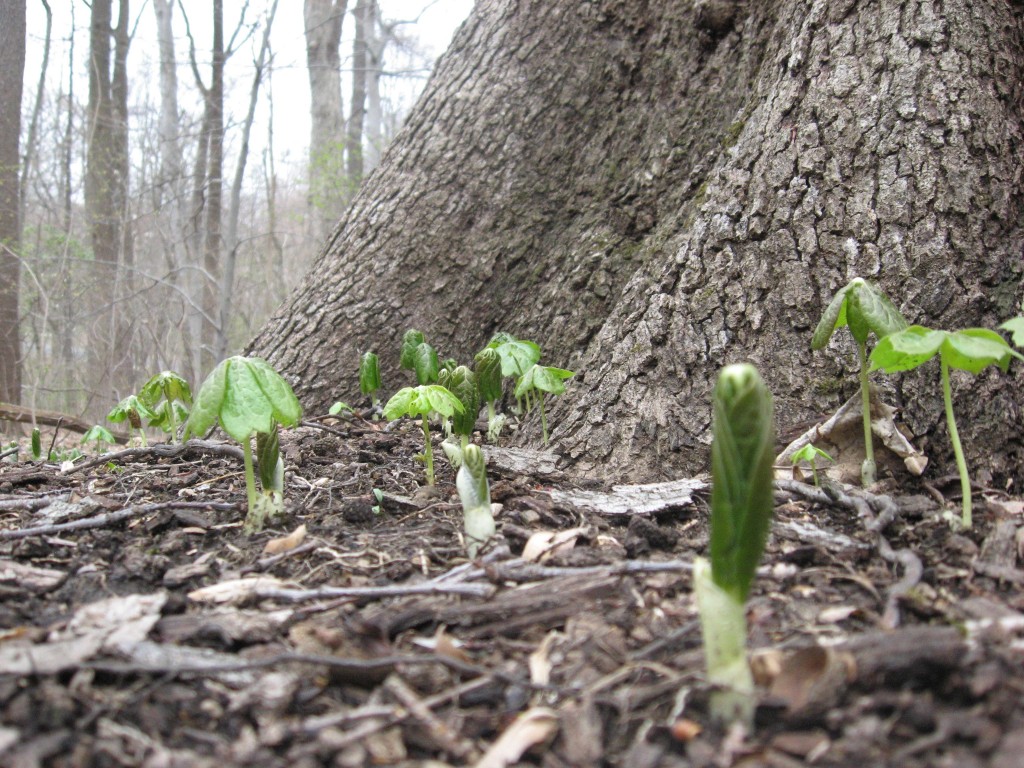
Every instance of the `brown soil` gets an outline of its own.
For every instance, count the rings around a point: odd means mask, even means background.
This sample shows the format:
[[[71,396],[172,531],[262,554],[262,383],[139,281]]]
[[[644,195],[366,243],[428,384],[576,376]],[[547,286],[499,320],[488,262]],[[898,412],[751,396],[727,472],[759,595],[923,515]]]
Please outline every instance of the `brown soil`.
[[[436,449],[437,490],[424,488],[416,425],[385,426],[358,418],[282,434],[287,466],[286,516],[256,536],[242,533],[245,497],[241,460],[208,442],[136,452],[62,473],[55,464],[0,462],[0,764],[7,766],[505,766],[958,766],[1020,767],[1024,750],[1024,571],[1018,569],[1022,503],[993,490],[979,493],[973,530],[956,534],[940,516],[936,495],[957,485],[891,487],[873,497],[788,483],[780,490],[773,531],[747,614],[761,689],[754,732],[723,732],[710,723],[700,635],[688,565],[707,548],[707,494],[674,498],[661,487],[642,492],[654,501],[615,506],[550,469],[510,471],[508,457],[489,463],[500,538],[470,563],[461,538],[462,516],[447,463]],[[519,558],[531,533],[573,530],[574,537],[536,563]],[[264,547],[303,525],[305,540],[272,555]]]

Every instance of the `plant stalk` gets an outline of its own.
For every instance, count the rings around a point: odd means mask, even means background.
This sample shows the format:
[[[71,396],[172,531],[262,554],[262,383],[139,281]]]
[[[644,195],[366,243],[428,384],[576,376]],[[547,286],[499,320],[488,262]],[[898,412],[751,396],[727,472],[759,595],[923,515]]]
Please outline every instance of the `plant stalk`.
[[[862,406],[864,433],[865,458],[862,467],[862,486],[867,487],[873,484],[876,478],[876,464],[874,459],[870,405],[870,385],[868,375],[868,368],[866,348],[866,343],[858,343],[858,351],[860,367],[859,375],[862,399]]]
[[[548,437],[544,407],[544,398],[543,393],[539,393],[538,396],[543,439],[544,445],[548,445]]]
[[[425,446],[424,454],[425,466],[425,471],[428,485],[435,486],[435,481],[433,468],[432,449],[428,418],[426,414],[422,414],[422,430],[424,434]]]
[[[253,515],[255,509],[258,501],[256,488],[250,436],[242,441],[247,494],[248,510],[247,516]]]
[[[941,358],[940,364],[947,425],[961,482],[963,502],[963,513],[962,522],[964,529],[972,528],[972,498],[971,485],[966,463],[953,412],[950,377],[948,365],[945,359]]]

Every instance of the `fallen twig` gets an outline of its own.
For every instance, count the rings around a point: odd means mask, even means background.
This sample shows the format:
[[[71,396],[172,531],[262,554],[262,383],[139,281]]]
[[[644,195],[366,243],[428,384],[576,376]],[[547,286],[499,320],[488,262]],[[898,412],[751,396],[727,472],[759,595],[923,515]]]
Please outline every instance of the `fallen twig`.
[[[15,540],[38,536],[52,535],[71,531],[101,528],[135,517],[166,509],[182,508],[197,509],[212,509],[218,511],[231,511],[239,508],[236,504],[209,502],[191,502],[176,500],[172,501],[146,504],[127,507],[118,510],[68,522],[21,529],[0,531],[0,540]]]
[[[122,462],[127,460],[145,458],[152,456],[159,458],[167,458],[179,456],[189,452],[197,452],[212,453],[233,458],[239,461],[243,461],[243,453],[240,447],[221,442],[202,440],[190,440],[184,443],[176,444],[163,443],[142,447],[129,448],[104,454],[85,461],[67,470],[66,474],[72,474],[95,466],[102,465],[113,461]]]

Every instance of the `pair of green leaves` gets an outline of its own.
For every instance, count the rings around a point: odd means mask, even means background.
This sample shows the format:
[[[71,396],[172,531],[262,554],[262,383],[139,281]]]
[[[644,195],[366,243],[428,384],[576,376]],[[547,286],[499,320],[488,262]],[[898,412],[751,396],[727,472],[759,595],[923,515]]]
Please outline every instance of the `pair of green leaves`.
[[[837,292],[824,312],[812,336],[811,346],[812,350],[821,350],[827,343],[836,329],[847,326],[858,345],[865,345],[872,331],[879,340],[889,334],[905,329],[909,324],[884,293],[872,284],[860,278],[855,278]]]
[[[436,383],[441,366],[438,355],[435,348],[425,341],[424,335],[419,330],[409,329],[404,335],[400,355],[400,366],[405,369],[414,371],[419,385],[425,385]]]

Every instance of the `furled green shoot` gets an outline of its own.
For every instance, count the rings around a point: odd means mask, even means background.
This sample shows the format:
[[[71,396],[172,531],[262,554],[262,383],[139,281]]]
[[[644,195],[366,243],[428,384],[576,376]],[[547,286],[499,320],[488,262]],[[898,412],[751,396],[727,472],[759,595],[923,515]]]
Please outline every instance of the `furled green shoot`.
[[[423,333],[414,329],[409,329],[404,334],[400,352],[400,367],[406,370],[414,371],[415,366],[414,358],[417,347],[425,342],[425,338]]]
[[[914,325],[902,331],[883,338],[871,353],[872,371],[880,369],[888,373],[910,370],[918,367],[938,354],[940,359],[940,372],[947,426],[961,482],[963,500],[961,525],[966,528],[972,527],[972,500],[970,480],[953,410],[949,369],[954,368],[976,374],[989,365],[996,365],[1006,372],[1012,356],[1024,360],[1024,356],[1011,349],[1006,341],[996,332],[982,328],[972,328],[951,332]]]
[[[36,426],[32,431],[31,436],[31,453],[34,461],[39,461],[42,455],[41,442],[41,430]]]
[[[812,350],[820,350],[826,345],[836,329],[847,325],[857,345],[859,364],[859,374],[864,428],[865,458],[862,468],[862,484],[868,486],[875,482],[876,473],[871,426],[870,401],[866,345],[869,335],[873,332],[878,339],[906,328],[907,322],[899,311],[881,290],[861,278],[856,278],[837,292],[823,314],[813,334],[811,345]]]
[[[428,485],[434,485],[433,457],[429,423],[430,416],[436,413],[448,418],[465,409],[456,396],[440,385],[429,384],[403,388],[393,395],[384,407],[384,417],[390,421],[405,416],[420,417],[425,444],[423,457]]]
[[[188,410],[193,401],[191,390],[187,382],[177,373],[170,371],[162,371],[151,378],[140,390],[139,399],[149,407],[155,416],[149,420],[149,426],[159,428],[169,434],[171,443],[175,443],[177,439],[178,424],[187,418]]]
[[[745,605],[767,538],[773,510],[772,479],[774,452],[774,431],[772,398],[756,369],[751,364],[728,365],[720,374],[713,396],[714,436],[712,447],[712,488],[709,562],[699,557],[694,564],[694,590],[701,621],[709,682],[718,687],[711,699],[712,716],[720,722],[742,722],[748,726],[752,723],[754,686],[746,655],[746,624]]]
[[[475,428],[476,418],[479,412],[479,405],[480,397],[477,386],[475,374],[466,366],[458,366],[449,374],[447,388],[455,395],[463,406],[463,411],[455,413],[452,418],[452,432],[460,436],[461,447],[465,449]]]
[[[381,386],[381,380],[378,356],[371,351],[366,351],[361,358],[359,373],[360,390],[362,394],[370,397],[372,405],[375,407],[379,404],[379,399],[376,394]]]
[[[544,406],[544,397],[545,393],[558,396],[566,391],[563,381],[573,376],[574,372],[559,368],[534,364],[521,376],[515,389],[515,397],[526,399],[528,410],[531,406],[531,399],[535,397],[540,410],[543,441],[547,444],[548,436]]]
[[[104,445],[110,445],[114,443],[115,439],[110,431],[100,425],[92,425],[84,434],[81,440],[81,444],[94,443],[96,450],[102,452]]]
[[[121,400],[107,415],[107,419],[115,424],[127,421],[132,429],[138,430],[143,447],[147,444],[146,436],[143,430],[142,419],[149,421],[157,416],[145,402],[135,395],[129,395]]]
[[[803,461],[808,462],[811,468],[815,486],[820,486],[816,465],[816,459],[821,458],[830,462],[834,462],[834,459],[825,451],[810,443],[801,448],[792,455],[791,460],[794,466]]]
[[[289,427],[297,425],[302,416],[302,409],[290,386],[270,365],[260,358],[234,356],[223,361],[210,373],[200,389],[185,427],[185,438],[206,433],[218,423],[225,432],[242,445],[247,489],[248,509],[245,525],[246,532],[262,530],[266,517],[279,513],[284,505],[280,490],[284,483],[277,480],[279,455],[276,450],[278,425]],[[258,494],[256,488],[251,441],[256,435],[264,494]]]
[[[456,486],[463,506],[467,549],[470,558],[475,557],[481,546],[494,535],[496,529],[493,517],[484,455],[480,447],[474,444],[464,446],[462,464],[456,476]]]
[[[486,402],[488,415],[488,437],[492,442],[496,442],[504,422],[504,417],[497,414],[495,404],[502,396],[502,380],[501,359],[496,349],[489,347],[480,351],[475,357],[475,372],[478,391],[481,399]]]

